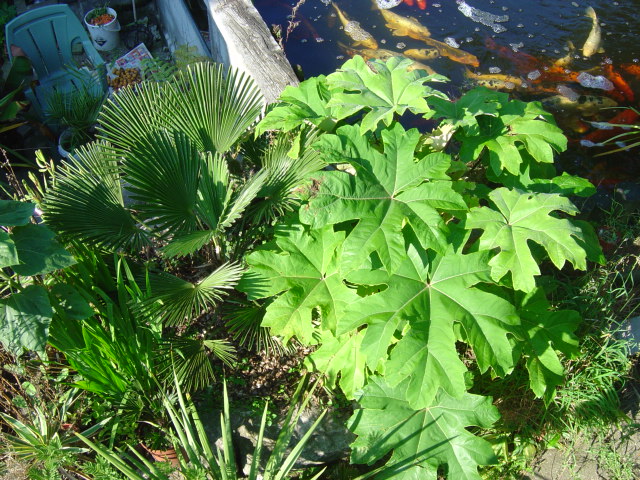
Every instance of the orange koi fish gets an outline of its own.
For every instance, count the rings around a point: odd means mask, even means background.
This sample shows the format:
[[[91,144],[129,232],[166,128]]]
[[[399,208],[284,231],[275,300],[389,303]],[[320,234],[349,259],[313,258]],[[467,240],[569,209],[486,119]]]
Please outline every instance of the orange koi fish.
[[[427,6],[427,1],[425,0],[416,0],[418,8],[422,10],[425,10]],[[414,0],[403,0],[406,5],[412,7],[414,6]]]
[[[620,65],[620,69],[629,74],[638,77],[640,77],[640,65],[636,64],[630,63],[628,64],[624,64]]]
[[[613,83],[616,88],[615,93],[619,93],[624,97],[624,101],[631,103],[635,101],[635,95],[633,91],[629,85],[626,81],[618,72],[614,70],[613,65],[607,63],[604,67],[604,72],[607,78]]]
[[[511,62],[518,68],[521,73],[527,73],[537,69],[541,68],[541,62],[536,58],[523,52],[515,52],[509,48],[498,44],[490,37],[485,38],[485,46],[490,50],[494,51],[499,56]]]
[[[606,140],[622,133],[626,130],[620,127],[616,127],[611,129],[599,129],[592,132],[583,137],[583,139],[594,143],[600,143]],[[636,123],[640,117],[637,112],[631,109],[623,109],[606,123],[623,125],[627,125]]]
[[[578,77],[580,72],[569,71],[564,68],[560,66],[555,65],[543,70],[542,68],[540,77],[535,80],[534,79],[534,83],[539,83],[550,82],[555,83],[574,82],[578,83]]]

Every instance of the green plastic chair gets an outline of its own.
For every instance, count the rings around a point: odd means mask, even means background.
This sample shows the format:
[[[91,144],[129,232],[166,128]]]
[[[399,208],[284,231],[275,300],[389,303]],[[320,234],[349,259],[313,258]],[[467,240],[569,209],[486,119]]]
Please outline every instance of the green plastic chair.
[[[72,50],[73,44],[80,43],[88,60],[92,63],[99,76],[99,87],[107,91],[105,62],[92,44],[79,19],[67,5],[61,4],[41,7],[25,12],[6,24],[5,29],[9,57],[12,61],[11,44],[20,47],[31,61],[38,78],[39,86],[28,89],[25,94],[41,117],[47,104],[47,94],[53,89],[65,92],[71,92],[81,87],[76,68],[74,73],[71,68],[74,64]]]

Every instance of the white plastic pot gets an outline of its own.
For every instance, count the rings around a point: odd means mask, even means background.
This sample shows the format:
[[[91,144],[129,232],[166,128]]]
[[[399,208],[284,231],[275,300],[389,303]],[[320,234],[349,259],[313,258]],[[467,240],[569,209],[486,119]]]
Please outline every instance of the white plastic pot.
[[[108,23],[101,25],[93,25],[88,22],[88,18],[95,9],[88,12],[84,17],[84,21],[89,33],[95,48],[100,51],[109,51],[117,47],[120,41],[119,34],[121,28],[117,18],[117,14],[115,10],[107,6],[106,10],[108,14],[114,17],[113,20]]]
[[[60,135],[58,141],[58,152],[60,156],[67,159],[71,159],[71,152],[67,151],[65,147],[72,135],[72,131],[69,129],[65,129]]]

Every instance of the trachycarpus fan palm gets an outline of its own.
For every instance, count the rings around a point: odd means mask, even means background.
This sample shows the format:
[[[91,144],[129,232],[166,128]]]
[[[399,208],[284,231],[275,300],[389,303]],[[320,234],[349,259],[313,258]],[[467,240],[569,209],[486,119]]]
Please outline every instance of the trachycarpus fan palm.
[[[214,64],[197,64],[178,72],[172,80],[163,83],[145,82],[137,87],[120,89],[105,105],[99,116],[99,141],[78,150],[77,156],[58,171],[55,183],[45,196],[43,206],[46,221],[61,235],[110,252],[116,251],[137,255],[143,250],[158,253],[165,258],[193,255],[197,263],[219,267],[208,275],[190,275],[189,281],[164,273],[151,278],[152,297],[140,308],[161,317],[168,326],[186,322],[212,308],[220,299],[220,292],[233,287],[242,272],[235,260],[255,242],[260,241],[259,233],[276,217],[292,209],[295,204],[295,189],[309,174],[325,166],[317,153],[309,148],[313,131],[301,142],[297,156],[289,153],[290,141],[286,135],[267,139],[260,155],[242,160],[240,144],[252,143],[251,128],[262,111],[263,99],[250,77]]]
[[[272,218],[269,212],[281,213],[291,207],[291,190],[309,173],[321,168],[324,164],[313,151],[303,149],[298,158],[287,157],[282,138],[271,143],[275,146],[265,152],[259,169],[240,177],[231,175],[228,163],[234,156],[236,147],[243,136],[247,136],[262,107],[262,97],[249,77],[211,64],[198,64],[177,74],[173,81],[162,83],[143,83],[138,90],[124,89],[106,104],[99,118],[101,143],[95,143],[78,153],[78,158],[61,169],[55,186],[46,195],[44,208],[47,220],[57,231],[109,250],[135,251],[146,246],[162,247],[162,253],[169,257],[189,255],[208,245],[212,245],[218,259],[225,259],[225,236],[252,203],[262,200],[260,208],[251,207],[249,223]]]

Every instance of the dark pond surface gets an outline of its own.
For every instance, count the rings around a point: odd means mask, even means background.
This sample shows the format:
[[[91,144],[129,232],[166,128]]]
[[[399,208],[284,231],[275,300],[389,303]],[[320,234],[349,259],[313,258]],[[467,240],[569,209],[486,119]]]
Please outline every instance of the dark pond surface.
[[[477,57],[477,64],[463,64],[444,57],[419,61],[452,80],[443,88],[453,99],[477,83],[502,89],[523,100],[541,100],[553,113],[570,140],[571,149],[560,160],[561,167],[586,176],[604,188],[613,188],[620,182],[638,181],[640,173],[640,149],[603,157],[593,158],[602,148],[585,146],[591,141],[597,143],[607,137],[591,123],[610,120],[622,111],[601,109],[601,105],[637,106],[640,95],[640,0],[553,1],[493,0],[441,0],[437,2],[410,0],[387,11],[405,17],[414,17],[430,31],[430,38],[454,46]],[[294,21],[299,22],[286,38],[286,32],[295,2],[282,0],[253,0],[268,25],[281,25],[285,51],[292,65],[299,65],[305,77],[331,73],[349,58],[354,41],[346,35],[343,26],[331,2],[307,0],[298,8]],[[379,48],[405,54],[406,50],[431,48],[422,41],[392,34],[378,8],[370,0],[343,0],[336,3],[349,20],[359,22],[361,27],[375,38]],[[593,7],[600,25],[602,50],[586,57],[581,53],[594,25],[586,13],[587,7]],[[594,82],[578,76],[581,72],[600,78]],[[640,119],[627,116],[626,122],[640,123]],[[419,9],[419,3],[428,3],[425,9]],[[599,84],[609,89],[589,88]]]

